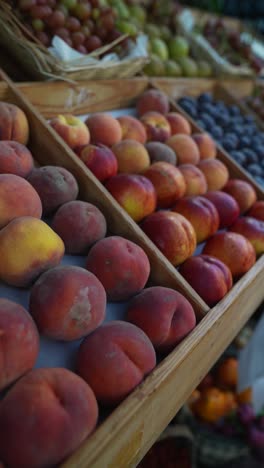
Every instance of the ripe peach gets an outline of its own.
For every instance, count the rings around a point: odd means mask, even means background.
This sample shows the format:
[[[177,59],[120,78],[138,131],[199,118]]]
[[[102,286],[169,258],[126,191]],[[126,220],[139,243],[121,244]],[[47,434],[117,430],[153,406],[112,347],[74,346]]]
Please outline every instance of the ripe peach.
[[[115,405],[121,402],[138,385],[139,385],[146,375],[150,373],[156,364],[156,357],[153,345],[145,333],[133,324],[122,321],[112,321],[101,326],[91,334],[83,340],[78,352],[77,359],[77,372],[92,388],[98,401],[105,405]]]
[[[150,159],[148,153],[143,144],[133,140],[123,140],[116,144],[112,146],[112,150],[116,157],[118,164],[118,173],[127,173],[136,174],[144,172],[148,168],[150,164]]]
[[[145,128],[147,136],[147,141],[157,141],[164,142],[170,137],[171,133],[170,126],[165,116],[157,112],[152,111],[142,114],[141,121]]]
[[[70,148],[74,149],[79,146],[86,145],[90,142],[90,134],[88,129],[84,122],[79,118],[73,115],[69,114],[67,115],[58,115],[57,117],[53,117],[50,121],[51,126],[69,146]]]
[[[65,252],[69,254],[83,254],[87,253],[89,247],[99,240],[105,237],[107,228],[105,218],[101,211],[94,205],[83,201],[78,200],[66,203],[58,209],[53,218],[51,226],[54,231],[61,237],[65,245]]]
[[[0,228],[4,227],[13,219],[23,216],[30,216],[38,218],[41,218],[42,212],[42,204],[39,195],[29,182],[28,182],[23,178],[13,174],[0,174]]]
[[[137,141],[142,144],[145,144],[147,137],[145,129],[141,122],[136,118],[131,116],[126,115],[118,118],[117,119],[121,127],[122,133],[122,139],[125,140],[129,139],[132,140]]]
[[[238,217],[240,212],[238,204],[234,198],[226,192],[220,191],[209,191],[204,195],[209,201],[213,203],[217,210],[219,215],[220,223],[219,227],[220,229],[229,227]]]
[[[122,130],[119,122],[113,117],[109,114],[103,113],[96,113],[88,117],[85,122],[90,132],[91,139],[91,143],[97,144],[100,143],[107,146],[111,146],[119,142],[122,138]]]
[[[107,189],[118,202],[131,217],[134,221],[138,222],[155,210],[157,201],[156,192],[152,183],[145,177],[141,175],[125,174],[118,174],[107,181],[105,185]]]
[[[262,200],[257,200],[252,206],[248,212],[247,213],[248,216],[264,221],[264,201]]]
[[[178,168],[182,174],[184,178],[186,185],[186,189],[185,194],[186,196],[199,195],[203,195],[207,190],[207,182],[203,173],[198,167],[193,164],[181,164]]]
[[[177,158],[179,164],[184,164],[188,163],[196,165],[199,161],[200,157],[198,148],[196,144],[190,136],[185,134],[177,134],[172,136],[166,141],[166,145],[167,145],[175,151]]]
[[[252,217],[247,216],[245,217],[241,217],[236,220],[229,229],[230,231],[235,232],[241,234],[249,240],[253,246],[255,250],[257,257],[264,253],[264,221],[259,220]]]
[[[155,89],[151,89],[144,92],[138,99],[136,104],[137,112],[140,116],[150,111],[154,111],[163,114],[167,114],[169,111],[169,101],[167,95],[161,91]]]
[[[238,204],[240,209],[240,214],[243,214],[249,210],[257,200],[257,196],[255,190],[251,184],[243,180],[237,179],[230,179],[222,189],[229,194],[234,197]]]
[[[160,142],[148,142],[145,146],[148,152],[150,159],[151,163],[162,161],[176,165],[177,159],[175,152],[170,148],[166,145]]]
[[[10,467],[44,468],[57,465],[73,452],[88,436],[95,428],[98,416],[98,406],[93,392],[87,383],[73,372],[62,368],[44,368],[31,370],[15,384],[0,403],[0,458]]]
[[[232,232],[222,232],[216,234],[208,240],[202,252],[204,254],[216,257],[227,265],[232,273],[233,279],[237,279],[247,272],[254,264],[256,260],[256,255],[253,247],[249,241],[242,235]]]
[[[191,133],[191,127],[187,119],[179,113],[175,112],[169,112],[166,116],[171,128],[171,135],[179,134],[183,134],[190,135]]]
[[[188,300],[180,293],[172,289],[164,287],[151,287],[144,290],[136,296],[129,302],[127,312],[127,320],[137,326],[144,331],[151,341],[155,349],[162,352],[167,352],[171,350],[187,336],[195,326],[196,320],[194,311]]]
[[[0,325],[1,347],[0,353],[1,357],[0,378],[0,391],[28,371],[33,368],[37,358],[39,350],[39,337],[37,329],[34,322],[27,311],[21,305],[6,299],[0,297]]]
[[[225,186],[229,178],[229,173],[227,168],[220,160],[216,159],[204,159],[198,164],[198,168],[203,172],[207,181],[209,191],[213,191],[220,190]]]
[[[27,118],[23,110],[16,105],[5,102],[0,102],[0,140],[11,140],[16,141],[24,145],[28,144],[29,134],[29,126]]]
[[[27,148],[27,147],[15,141],[0,141],[0,173],[6,173],[14,174],[21,177],[27,177],[32,170],[34,166],[33,158],[31,152]]]
[[[212,307],[218,303],[227,293],[231,288],[233,283],[231,271],[222,261],[214,257],[206,255],[197,255],[188,259],[180,266],[179,271],[180,273],[192,287],[208,305],[210,307]]]
[[[34,168],[28,178],[28,180],[35,189],[39,195],[42,203],[44,215],[49,215],[63,204],[76,199],[78,194],[78,184],[74,176],[69,171],[62,167],[56,166],[42,166],[44,167]]]
[[[142,222],[141,226],[143,230],[147,235],[161,251],[170,262],[175,266],[183,262],[194,253],[196,246],[196,236],[192,225],[187,219],[178,213],[167,211],[159,211],[150,215]]]
[[[19,287],[27,287],[44,271],[57,265],[62,259],[64,252],[64,246],[63,242],[57,234],[45,223],[41,220],[31,217],[21,217],[13,220],[5,227],[0,232],[0,278],[8,284]]]
[[[194,196],[190,197],[185,197],[180,200],[178,200],[172,210],[180,214],[190,221],[195,231],[197,242],[198,243],[202,242],[207,239],[214,234],[218,230],[219,226],[219,216],[216,208],[210,201],[205,198],[201,196]]]
[[[78,154],[80,158],[84,163],[98,179],[102,182],[117,174],[118,166],[117,160],[112,150],[106,146],[100,144],[96,145],[90,144],[80,148]]]
[[[107,296],[110,301],[118,301],[125,300],[141,291],[147,282],[150,272],[150,264],[148,258],[143,249],[133,242],[119,236],[110,236],[99,241],[92,247],[88,254],[86,261],[86,268],[93,273],[101,282],[106,290]]]
[[[205,133],[195,133],[197,134],[192,134],[192,137],[199,149],[200,155],[200,160],[216,158],[217,151],[216,146],[214,141],[209,134]]]
[[[184,178],[178,168],[169,163],[163,162],[154,163],[145,171],[144,176],[148,178],[152,183],[156,191],[157,195],[157,201],[158,207],[162,207],[164,208],[169,207],[185,194],[186,186]]]

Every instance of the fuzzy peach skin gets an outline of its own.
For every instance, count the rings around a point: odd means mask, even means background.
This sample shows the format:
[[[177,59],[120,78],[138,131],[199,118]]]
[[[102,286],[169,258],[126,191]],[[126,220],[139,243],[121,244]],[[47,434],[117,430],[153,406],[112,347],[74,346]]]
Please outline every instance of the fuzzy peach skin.
[[[198,164],[198,168],[202,171],[206,179],[209,191],[213,191],[220,190],[227,184],[229,177],[229,172],[227,168],[220,160],[216,159],[204,159]]]
[[[128,299],[142,290],[146,284],[150,273],[150,264],[148,258],[143,249],[133,242],[119,236],[110,236],[99,241],[90,249],[86,261],[86,268],[96,276],[101,282],[106,290],[107,296],[110,301],[120,301]]]
[[[80,158],[84,163],[88,167],[98,180],[102,182],[117,174],[118,166],[117,160],[112,150],[104,145],[98,144],[99,145],[90,144],[81,148],[78,154]]]
[[[248,216],[264,221],[264,201],[260,200],[257,200],[251,207],[249,211],[247,212],[247,216]]]
[[[235,232],[241,234],[248,239],[254,248],[257,256],[258,257],[264,253],[264,221],[247,216],[239,218],[233,223],[229,229],[230,231]]]
[[[145,289],[131,300],[128,305],[127,312],[127,320],[137,326],[144,331],[151,341],[156,350],[162,352],[169,352],[188,335],[195,326],[196,322],[196,318],[193,308],[187,299],[181,293],[169,288],[156,286]]]
[[[58,340],[69,341],[82,338],[90,333],[102,323],[105,317],[106,309],[106,294],[104,288],[95,275],[82,268],[75,266],[59,266],[49,270],[42,274],[32,287],[30,295],[29,308],[30,312],[36,323],[40,332],[49,337]]]
[[[183,262],[194,253],[196,246],[196,235],[193,227],[189,221],[184,217],[181,214],[170,211],[159,211],[148,216],[141,224],[142,229],[173,265],[176,266]]]
[[[193,164],[181,164],[178,168],[182,174],[184,178],[186,184],[186,188],[185,195],[187,196],[198,195],[202,195],[206,193],[207,189],[207,182],[205,177],[198,167]]]
[[[18,287],[28,287],[43,272],[59,264],[64,254],[64,244],[60,237],[43,221],[32,217],[21,217],[13,220],[4,228],[0,232],[0,279],[10,285]]]
[[[176,165],[177,159],[175,152],[173,150],[163,143],[153,141],[155,142],[150,142],[146,143],[145,148],[147,149],[150,159],[151,163],[162,161]]]
[[[249,241],[243,235],[232,232],[221,232],[216,234],[208,240],[204,247],[202,252],[203,254],[216,257],[228,266],[230,270],[234,280],[239,278],[249,270],[254,265],[256,258],[255,250]]]
[[[180,273],[192,287],[208,305],[210,307],[212,307],[218,303],[227,293],[232,287],[233,281],[231,272],[227,265],[218,259],[214,257],[206,255],[197,255],[186,260],[179,268]]]
[[[68,145],[70,148],[74,149],[79,146],[83,145],[87,145],[90,141],[90,133],[87,127],[83,121],[79,118],[71,114],[67,114],[63,115],[59,115],[51,119],[50,122],[51,127],[55,130]]]
[[[199,150],[196,144],[193,139],[189,135],[183,134],[175,134],[166,140],[166,144],[175,152],[177,157],[178,165],[188,163],[196,165],[200,159]]]
[[[151,182],[156,190],[157,196],[157,203],[158,207],[166,208],[171,206],[180,198],[184,196],[186,190],[186,186],[184,178],[181,172],[173,165],[169,163],[163,162],[155,162],[144,172],[144,176],[148,178]]]
[[[99,240],[105,237],[107,229],[106,221],[104,216],[98,208],[92,204],[80,200],[76,200],[64,204],[57,210],[52,220],[51,227],[60,237],[63,241],[65,246],[65,252],[68,254],[87,254],[89,247]]]
[[[15,141],[0,141],[0,173],[6,173],[14,174],[21,177],[27,177],[33,169],[34,165],[33,158],[31,153],[28,148],[24,145]]]
[[[109,114],[103,113],[97,113],[91,115],[86,119],[85,123],[89,130],[91,138],[91,143],[96,144],[100,143],[107,146],[111,146],[119,142],[122,138],[122,129],[117,119],[116,119]]]
[[[42,203],[44,215],[49,215],[65,203],[76,199],[79,191],[78,184],[74,176],[69,171],[62,167],[58,166],[42,166],[34,169],[29,176],[28,180],[35,189],[39,195]]]
[[[151,213],[156,209],[157,201],[157,197],[155,189],[151,181],[142,175],[126,174],[118,174],[107,181],[105,185],[106,188],[122,207],[131,217],[134,221],[138,222]]]
[[[216,157],[217,152],[216,145],[214,141],[209,134],[204,132],[205,133],[198,133],[192,134],[192,137],[199,149],[200,155],[200,160],[208,159],[212,159]]]
[[[143,144],[140,143],[131,139],[126,139],[128,140],[123,140],[117,144],[113,145],[112,150],[116,157],[118,164],[118,173],[127,173],[136,174],[143,173],[150,165],[150,159],[147,151]]]
[[[13,174],[0,174],[0,229],[7,225],[11,221],[16,218],[23,216],[30,216],[38,218],[41,218],[42,212],[42,204],[39,195],[29,182],[23,178]]]
[[[168,112],[170,113],[166,114],[166,118],[168,121],[170,125],[171,129],[171,135],[179,134],[183,134],[190,135],[191,133],[191,127],[188,121],[185,117],[180,114],[176,112]]]
[[[161,91],[155,89],[151,89],[144,92],[137,100],[136,107],[138,115],[141,116],[147,112],[152,111],[158,112],[162,114],[167,114],[169,111],[169,101],[167,95]]]
[[[203,195],[209,200],[209,201],[213,203],[217,210],[219,215],[220,223],[219,228],[221,229],[226,228],[233,224],[234,221],[238,218],[240,211],[239,206],[236,200],[232,196],[225,192],[221,191],[210,191]]]
[[[151,342],[145,333],[133,324],[122,321],[112,321],[99,327],[82,342],[77,355],[77,372],[90,386],[94,392],[98,402],[108,406],[112,406],[119,403],[134,390],[135,387],[141,383],[145,376],[151,372],[156,364],[156,358],[155,351]]]
[[[137,141],[142,144],[145,144],[147,137],[145,129],[141,122],[137,118],[130,116],[127,115],[117,118],[122,130],[122,139],[125,140],[129,139],[132,140]]]
[[[6,299],[0,297],[0,334],[1,338],[0,357],[0,391],[6,387],[31,369],[32,369],[36,362],[39,350],[39,335],[35,324],[28,312],[21,305]]]
[[[87,383],[76,374],[64,368],[41,368],[30,371],[15,384],[0,403],[0,457],[9,468],[39,468],[56,466],[77,449],[95,428],[98,416],[98,406],[93,392]]]
[[[170,137],[171,133],[170,125],[165,116],[160,113],[152,111],[149,111],[141,116],[141,121],[145,128],[147,136],[147,141],[155,141],[164,142]]]
[[[223,186],[223,191],[227,192],[230,195],[234,197],[237,202],[239,206],[240,210],[240,214],[243,214],[249,210],[254,204],[257,200],[257,195],[255,190],[253,186],[249,183],[243,180],[237,179],[230,179],[224,187]]]
[[[28,144],[29,134],[29,126],[28,121],[26,115],[22,109],[15,105],[5,102],[0,102],[0,140],[11,140],[16,141],[24,145]]]
[[[194,196],[192,197],[185,197],[178,201],[172,209],[172,211],[179,213],[187,219],[189,220],[195,230],[197,242],[198,243],[202,242],[207,239],[214,234],[215,234],[219,227],[219,216],[216,208],[210,201],[205,198],[201,196]]]

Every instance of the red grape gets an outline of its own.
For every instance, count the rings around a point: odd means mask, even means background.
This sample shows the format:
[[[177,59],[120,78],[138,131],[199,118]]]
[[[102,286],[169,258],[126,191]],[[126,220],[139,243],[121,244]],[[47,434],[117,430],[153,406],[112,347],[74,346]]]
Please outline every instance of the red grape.
[[[18,3],[19,8],[21,11],[25,11],[30,10],[35,4],[36,6],[36,0],[19,0],[19,5]]]
[[[76,45],[76,50],[81,53],[86,55],[87,54],[87,50],[85,46],[81,44],[77,46]]]
[[[33,18],[42,19],[46,18],[51,15],[52,11],[52,10],[49,6],[43,5],[36,5],[31,8],[30,13]]]
[[[47,20],[47,23],[50,28],[58,28],[64,26],[65,22],[65,16],[62,11],[59,10],[55,10],[49,17]]]
[[[54,32],[54,34],[60,37],[65,40],[67,38],[69,38],[70,32],[69,34],[69,30],[64,27],[63,27],[56,29]]]
[[[80,31],[72,33],[71,38],[74,46],[76,46],[83,45],[85,41],[85,35]]]
[[[89,27],[86,25],[82,25],[84,26],[81,26],[80,30],[84,35],[85,37],[89,37],[91,34]]]
[[[68,31],[74,32],[80,30],[81,24],[80,26],[80,21],[76,18],[72,16],[70,16],[66,19],[65,26],[70,30]]]
[[[41,43],[45,46],[47,47],[49,46],[51,41],[49,36],[46,32],[42,31],[38,31],[37,33],[36,31],[36,36]]]
[[[91,52],[101,47],[102,46],[102,42],[100,38],[98,36],[93,35],[89,37],[88,37],[85,42],[85,46],[86,46],[88,52]]]

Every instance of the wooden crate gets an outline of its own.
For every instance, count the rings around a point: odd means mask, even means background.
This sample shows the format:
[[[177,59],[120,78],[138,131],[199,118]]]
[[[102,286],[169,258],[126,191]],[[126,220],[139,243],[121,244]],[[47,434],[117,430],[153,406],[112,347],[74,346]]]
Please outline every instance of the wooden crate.
[[[82,198],[95,203],[106,215],[108,225],[113,233],[125,236],[142,246],[150,258],[152,279],[157,284],[172,287],[184,293],[194,306],[198,317],[206,314],[190,335],[172,352],[167,356],[135,391],[121,404],[116,408],[79,449],[62,464],[61,468],[82,468],[86,467],[101,468],[120,468],[135,467],[191,393],[263,300],[264,294],[262,286],[264,279],[264,255],[259,259],[249,272],[244,275],[220,303],[209,311],[205,304],[143,233],[67,146],[55,133],[33,107],[9,81],[7,95],[9,101],[15,103],[24,109],[28,117],[31,129],[31,148],[35,157],[40,164],[57,164],[71,170],[78,180]],[[123,105],[132,104],[137,97],[149,84],[140,80],[135,82],[116,82],[108,85],[107,94],[102,83],[89,83],[89,92],[94,91],[100,97],[101,105],[96,105],[96,94],[91,104],[92,109],[101,110],[117,108]],[[57,88],[55,84],[51,91],[57,96]],[[84,112],[83,103],[80,103],[80,113]],[[259,197],[263,199],[263,192],[259,191]],[[105,105],[103,96],[108,95]],[[129,98],[124,91],[129,90]],[[239,171],[233,173],[238,176]]]

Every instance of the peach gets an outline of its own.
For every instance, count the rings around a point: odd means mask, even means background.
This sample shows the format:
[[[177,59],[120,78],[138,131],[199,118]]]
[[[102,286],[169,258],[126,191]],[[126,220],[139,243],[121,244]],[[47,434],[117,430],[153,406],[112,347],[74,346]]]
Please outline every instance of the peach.
[[[79,118],[73,115],[69,114],[67,115],[58,115],[57,117],[53,117],[50,121],[50,125],[63,140],[67,143],[70,148],[74,149],[79,146],[86,145],[90,142],[90,134],[88,129],[84,122]]]
[[[251,207],[249,211],[247,213],[248,216],[264,221],[264,201],[262,200],[257,200]]]
[[[100,143],[107,146],[111,146],[119,142],[122,138],[122,131],[120,123],[113,117],[109,114],[103,113],[97,113],[91,115],[87,118],[85,122],[90,132],[91,139],[91,143],[97,144]]]
[[[76,374],[66,369],[60,368],[44,368],[31,370],[15,384],[0,403],[0,458],[11,468],[39,468],[55,466],[64,460],[86,439],[96,426],[98,415],[98,406],[93,392],[87,383]]]
[[[64,252],[64,246],[63,242],[57,234],[43,221],[32,217],[21,217],[13,220],[5,227],[0,232],[0,278],[9,285],[20,287],[27,287],[44,271],[57,265],[62,259]]]
[[[195,230],[197,242],[198,243],[202,242],[207,239],[214,234],[218,230],[219,226],[219,216],[217,210],[214,205],[210,201],[205,198],[201,196],[195,196],[191,197],[185,197],[178,201],[173,208],[172,211],[179,213],[187,219],[189,220]]]
[[[150,159],[151,163],[162,161],[176,165],[177,159],[175,152],[173,150],[163,143],[154,141],[156,142],[148,142],[145,146],[148,152]]]
[[[78,154],[80,158],[84,163],[98,179],[102,182],[117,174],[118,166],[117,160],[112,150],[106,146],[100,144],[96,145],[91,144],[81,147],[79,154]]]
[[[256,260],[256,255],[253,247],[249,241],[242,235],[232,232],[219,232],[209,239],[203,249],[202,253],[207,255],[216,257],[228,266],[234,279],[238,279],[250,269],[254,264]]]
[[[137,326],[144,331],[151,341],[155,349],[162,352],[167,352],[171,350],[187,336],[195,326],[196,322],[196,318],[193,308],[187,299],[180,293],[170,288],[157,286],[145,289],[131,300],[128,305],[127,314],[127,320]]]
[[[167,95],[161,91],[155,89],[151,89],[144,92],[138,99],[136,105],[137,113],[141,116],[149,111],[153,111],[158,112],[162,114],[167,114],[169,111],[169,101]]]
[[[91,334],[85,338],[80,347],[77,356],[77,372],[92,388],[98,401],[103,404],[108,406],[115,405],[119,403],[140,384],[144,377],[152,371],[156,364],[156,357],[153,345],[145,333],[133,324],[120,321],[112,321],[101,326]]]
[[[223,188],[223,190],[235,198],[239,206],[240,210],[240,214],[243,214],[249,210],[253,206],[257,199],[256,191],[251,184],[243,180],[237,179],[230,179]]]
[[[192,287],[208,305],[210,307],[212,307],[218,303],[228,292],[232,287],[233,283],[231,271],[226,264],[214,257],[207,255],[197,255],[188,259],[180,266],[179,271],[180,273]]]
[[[238,204],[234,198],[226,192],[220,191],[209,191],[204,195],[209,201],[213,203],[217,210],[219,215],[220,223],[219,227],[220,229],[229,227],[238,217],[240,212]]]
[[[177,134],[172,136],[166,141],[166,145],[173,149],[177,156],[178,164],[184,164],[189,163],[194,165],[198,164],[200,158],[199,154],[199,150],[196,144],[190,136],[185,134]]]
[[[217,153],[216,145],[214,141],[208,133],[195,133],[197,134],[192,134],[192,137],[199,149],[200,155],[200,160],[209,159],[215,158]]]
[[[0,228],[4,227],[13,219],[23,216],[30,216],[38,218],[41,218],[42,212],[42,204],[39,195],[29,182],[24,179],[23,178],[13,174],[0,174]]]
[[[140,143],[136,141],[130,140],[122,140],[122,141],[112,146],[112,150],[116,157],[118,164],[118,173],[130,173],[135,174],[144,172],[148,168],[150,164],[150,159],[147,151],[144,146]]]
[[[227,168],[220,160],[216,159],[204,159],[198,164],[198,168],[202,171],[206,179],[209,191],[214,191],[221,190],[226,184],[229,178],[229,172]]]
[[[122,139],[125,140],[130,139],[128,140],[133,140],[137,141],[142,144],[145,144],[147,137],[145,129],[141,122],[136,118],[131,116],[126,115],[118,118],[117,119],[121,127],[122,133]]]
[[[23,110],[16,105],[5,102],[0,102],[0,140],[11,140],[16,141],[24,145],[28,144],[29,134],[29,126],[27,118]]]
[[[15,141],[0,141],[0,173],[6,173],[14,174],[21,177],[27,177],[32,170],[34,166],[33,158],[31,152],[22,144]]]
[[[55,214],[52,221],[51,227],[60,237],[63,241],[65,246],[65,252],[69,254],[83,254],[87,253],[89,247],[99,240],[105,237],[107,228],[105,218],[101,211],[95,206],[87,202],[77,200],[66,203],[59,208]]]
[[[190,222],[184,217],[178,213],[167,211],[159,211],[150,215],[142,222],[141,226],[143,230],[171,263],[176,266],[183,262],[193,254],[196,248],[196,237],[194,229]]]
[[[86,261],[86,268],[96,276],[101,282],[106,290],[107,296],[110,301],[120,301],[125,300],[141,291],[144,287],[148,279],[150,272],[150,264],[147,256],[142,248],[133,242],[119,236],[110,236],[99,241],[90,249]]]
[[[164,208],[169,207],[185,194],[186,186],[184,178],[178,168],[169,163],[163,162],[154,163],[145,171],[144,176],[148,178],[152,183],[156,191],[157,195],[157,201],[158,207],[162,207]]]
[[[204,195],[207,190],[207,182],[203,173],[198,167],[193,164],[181,164],[178,168],[182,174],[184,178],[186,185],[186,189],[185,194],[186,196],[199,195]]]
[[[229,229],[230,231],[235,232],[242,235],[248,239],[254,247],[257,257],[264,253],[264,221],[259,220],[252,217],[247,216],[245,217],[241,217],[236,220]]]
[[[152,183],[145,177],[141,175],[125,174],[118,174],[107,181],[105,185],[107,189],[123,208],[132,218],[134,221],[138,222],[155,210],[157,201],[156,192]]]
[[[21,305],[6,299],[0,297],[0,325],[1,347],[0,354],[1,358],[0,375],[0,390],[2,390],[32,368],[36,362],[39,350],[39,337],[37,329],[34,322],[27,311]]]
[[[166,116],[171,128],[171,135],[179,134],[183,134],[190,135],[191,133],[191,126],[187,119],[180,114],[181,113],[173,112],[169,112]]]
[[[170,137],[171,133],[170,127],[169,123],[165,117],[165,116],[157,112],[152,111],[142,114],[141,121],[145,128],[147,136],[147,141],[157,141],[164,142]]]
[[[28,178],[28,180],[35,189],[39,195],[42,203],[43,211],[43,215],[49,215],[57,209],[63,204],[69,201],[72,201],[76,199],[78,194],[78,184],[74,176],[65,168],[57,166],[42,166],[44,167],[34,168]]]

